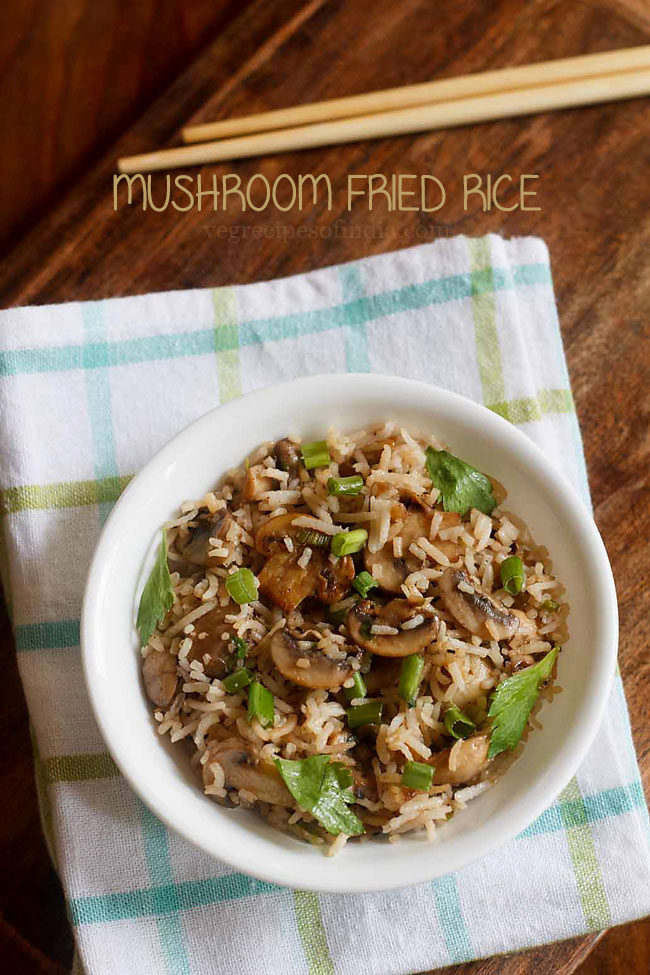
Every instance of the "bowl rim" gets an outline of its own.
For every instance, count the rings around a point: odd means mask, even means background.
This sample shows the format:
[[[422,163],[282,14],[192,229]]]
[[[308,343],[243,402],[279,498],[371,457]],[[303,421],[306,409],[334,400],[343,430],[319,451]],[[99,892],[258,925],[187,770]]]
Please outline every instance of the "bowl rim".
[[[246,874],[268,883],[325,893],[358,893],[396,889],[431,880],[448,872],[454,872],[490,854],[527,828],[557,797],[578,769],[595,737],[602,720],[616,668],[618,644],[618,607],[614,580],[604,543],[586,506],[562,472],[556,470],[540,447],[518,428],[476,401],[436,385],[403,377],[369,373],[336,373],[305,376],[263,386],[206,412],[170,438],[133,477],[117,501],[104,526],[94,552],[86,582],[80,623],[82,666],[93,713],[113,761],[136,794],[165,825],[200,850]],[[562,748],[551,759],[544,778],[544,788],[528,788],[513,802],[512,809],[499,811],[500,824],[493,836],[481,836],[480,850],[470,839],[484,827],[468,832],[466,842],[449,869],[435,869],[436,857],[414,857],[396,880],[391,870],[376,870],[371,878],[357,880],[352,872],[316,870],[317,878],[311,879],[301,868],[302,856],[278,870],[246,855],[243,843],[230,847],[193,835],[182,819],[149,792],[146,781],[131,762],[129,752],[114,741],[109,728],[108,705],[101,692],[92,632],[101,613],[102,580],[109,570],[109,557],[119,525],[141,485],[156,471],[174,460],[178,444],[214,422],[215,413],[226,423],[229,415],[235,415],[244,399],[249,405],[282,393],[288,401],[307,391],[312,395],[316,384],[323,382],[374,386],[381,382],[389,399],[391,387],[427,396],[432,401],[423,408],[433,411],[436,397],[468,414],[470,425],[491,427],[495,436],[507,439],[523,454],[526,467],[532,467],[577,522],[596,569],[594,576],[603,615],[601,645],[592,703],[579,730],[562,742]]]

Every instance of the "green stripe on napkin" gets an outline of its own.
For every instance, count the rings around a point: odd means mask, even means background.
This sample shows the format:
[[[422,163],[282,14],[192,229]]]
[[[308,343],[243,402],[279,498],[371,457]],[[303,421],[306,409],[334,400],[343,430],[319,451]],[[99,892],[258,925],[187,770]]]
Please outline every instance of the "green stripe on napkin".
[[[221,403],[227,402],[241,395],[241,387],[239,375],[239,341],[235,295],[232,288],[219,288],[212,291],[212,298],[215,320],[215,347],[217,354],[217,364],[219,399]]]
[[[455,965],[492,951],[509,952],[541,940],[581,934],[650,910],[649,823],[620,692],[612,697],[607,723],[580,779],[592,790],[583,794],[575,783],[522,834],[484,862],[428,884],[389,893],[340,897],[282,889],[218,867],[133,800],[108,751],[83,751],[93,719],[83,688],[69,685],[68,675],[79,674],[80,575],[68,566],[89,564],[98,524],[153,449],[198,415],[261,384],[321,370],[323,361],[348,371],[397,373],[456,389],[518,425],[553,455],[587,497],[582,451],[559,332],[546,250],[541,241],[455,238],[282,281],[58,307],[10,310],[0,334],[0,416],[11,416],[11,424],[0,423],[0,484],[21,671],[46,760],[37,764],[44,820],[57,838],[60,867],[80,950],[92,975],[106,975],[116,967],[181,975],[206,971],[206,946],[234,967],[245,957],[260,975],[274,975],[280,966],[292,975],[353,975],[360,971],[396,972]],[[486,911],[480,884],[487,868],[508,923]],[[531,936],[530,906],[511,896],[521,875],[529,879],[536,926]],[[333,872],[353,869],[354,848],[329,863]],[[86,839],[109,825],[112,844],[88,846]],[[190,389],[173,381],[181,373],[197,377]],[[436,847],[418,839],[423,856],[435,857]],[[43,689],[58,682],[55,702]]]
[[[330,955],[322,920],[318,895],[312,892],[295,890],[293,896],[297,924],[307,962],[309,975],[334,975],[335,970]]]

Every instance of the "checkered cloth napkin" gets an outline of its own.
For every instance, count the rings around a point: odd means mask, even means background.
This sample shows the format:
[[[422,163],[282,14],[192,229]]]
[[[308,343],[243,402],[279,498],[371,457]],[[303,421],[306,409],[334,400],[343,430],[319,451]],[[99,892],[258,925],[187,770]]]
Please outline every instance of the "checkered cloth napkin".
[[[79,614],[87,569],[105,517],[129,478],[179,429],[216,405],[269,382],[328,371],[378,371],[430,381],[480,401],[519,426],[555,458],[588,500],[583,454],[559,332],[546,247],[539,239],[503,240],[495,236],[474,240],[459,237],[292,278],[240,287],[165,293],[99,302],[9,310],[0,318],[0,459],[7,595],[11,599],[18,657],[34,731],[43,825],[64,886],[80,956],[75,967],[93,975],[178,975],[306,973],[312,975],[393,975],[410,973],[594,931],[650,913],[650,857],[648,820],[620,682],[616,680],[604,725],[585,763],[555,804],[506,847],[458,873],[402,891],[358,896],[318,895],[263,884],[208,858],[167,830],[139,801],[116,770],[93,720],[84,688],[79,649]]]

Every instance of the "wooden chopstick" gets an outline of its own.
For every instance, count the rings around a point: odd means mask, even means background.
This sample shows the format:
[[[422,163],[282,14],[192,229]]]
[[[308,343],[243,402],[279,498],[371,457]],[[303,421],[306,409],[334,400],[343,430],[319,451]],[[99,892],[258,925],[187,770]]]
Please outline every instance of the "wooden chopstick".
[[[650,68],[650,45],[632,48],[623,49],[496,70],[367,93],[187,127],[182,130],[183,142],[190,143],[286,128],[330,120],[376,113],[511,90],[558,83],[579,78]]]
[[[139,173],[191,165],[200,165],[228,160],[419,132],[573,107],[636,97],[650,94],[650,66],[645,69],[595,77],[581,78],[564,82],[461,99],[445,103],[433,104],[326,122],[205,143],[191,145],[118,159],[118,170],[123,173]]]

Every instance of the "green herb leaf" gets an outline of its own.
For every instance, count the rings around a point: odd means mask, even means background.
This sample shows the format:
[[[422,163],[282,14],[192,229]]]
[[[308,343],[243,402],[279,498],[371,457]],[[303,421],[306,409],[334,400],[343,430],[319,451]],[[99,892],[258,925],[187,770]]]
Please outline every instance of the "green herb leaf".
[[[496,505],[491,484],[487,476],[462,460],[443,450],[439,451],[427,446],[426,453],[426,464],[429,475],[434,485],[441,493],[444,510],[458,512],[464,516],[470,509],[476,508],[486,514],[490,514]]]
[[[274,759],[275,764],[289,790],[300,808],[311,813],[331,835],[343,833],[350,835],[359,835],[365,832],[363,824],[347,805],[355,801],[351,788],[352,778],[348,769],[341,763],[331,762],[327,755],[317,755],[306,759],[296,760]]]
[[[138,609],[136,624],[142,646],[146,645],[154,631],[157,624],[161,622],[172,605],[173,601],[171,578],[167,562],[167,543],[165,530],[163,527],[161,540],[156,560],[142,593]]]
[[[549,678],[560,648],[556,645],[549,653],[535,664],[521,671],[502,682],[492,694],[488,717],[492,719],[492,731],[488,755],[491,758],[503,751],[513,749],[519,742],[524,732],[528,718],[537,700],[541,684]]]

